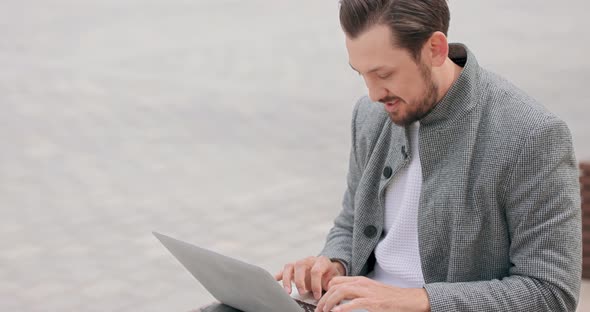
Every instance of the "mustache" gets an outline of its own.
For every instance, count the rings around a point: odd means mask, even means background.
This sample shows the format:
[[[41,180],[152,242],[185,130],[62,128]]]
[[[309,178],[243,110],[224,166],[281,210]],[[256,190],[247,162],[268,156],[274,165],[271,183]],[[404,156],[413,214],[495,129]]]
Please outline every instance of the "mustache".
[[[396,100],[402,100],[398,97],[394,96],[388,96],[390,97],[386,97],[379,100],[380,103],[384,104],[388,103],[393,102]]]

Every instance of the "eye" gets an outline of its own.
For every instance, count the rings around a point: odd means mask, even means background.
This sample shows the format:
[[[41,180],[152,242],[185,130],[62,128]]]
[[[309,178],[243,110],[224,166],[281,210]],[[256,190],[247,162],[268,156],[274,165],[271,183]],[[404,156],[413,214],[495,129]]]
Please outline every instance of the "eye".
[[[388,73],[386,74],[382,74],[376,75],[381,79],[386,79],[390,77],[391,77],[392,73]]]

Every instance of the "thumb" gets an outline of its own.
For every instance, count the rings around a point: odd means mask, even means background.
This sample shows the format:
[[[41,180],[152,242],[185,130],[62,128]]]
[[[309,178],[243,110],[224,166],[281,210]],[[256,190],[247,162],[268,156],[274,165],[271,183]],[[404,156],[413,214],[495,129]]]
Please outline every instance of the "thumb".
[[[328,289],[329,282],[338,274],[338,272],[333,270],[329,270],[323,275],[322,280],[322,288],[327,291]]]

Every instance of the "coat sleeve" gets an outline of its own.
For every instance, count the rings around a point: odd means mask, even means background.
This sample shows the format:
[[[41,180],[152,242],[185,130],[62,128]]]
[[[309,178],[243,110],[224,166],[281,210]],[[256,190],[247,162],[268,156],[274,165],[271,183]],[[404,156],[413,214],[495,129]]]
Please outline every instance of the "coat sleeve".
[[[349,161],[349,166],[347,176],[347,187],[343,197],[342,205],[342,209],[334,221],[334,225],[329,232],[323,249],[319,254],[325,256],[331,259],[340,261],[344,266],[348,275],[351,271],[353,239],[354,209],[355,194],[357,189],[362,172],[358,162],[356,151],[357,138],[356,137],[357,117],[360,105],[363,99],[357,102],[353,111],[351,126],[351,147]]]
[[[571,136],[566,124],[554,117],[549,117],[544,123],[532,130],[523,141],[505,186],[504,198],[505,210],[511,241],[509,256],[512,264],[508,276],[500,280],[454,283],[435,283],[424,285],[433,311],[575,311],[578,299],[581,280],[581,220],[579,174],[573,150]]]

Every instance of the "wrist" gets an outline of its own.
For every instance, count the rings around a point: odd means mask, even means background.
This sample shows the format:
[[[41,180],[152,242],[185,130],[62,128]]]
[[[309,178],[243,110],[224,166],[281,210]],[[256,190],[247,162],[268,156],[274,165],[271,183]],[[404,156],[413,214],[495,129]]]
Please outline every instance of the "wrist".
[[[346,270],[342,262],[341,262],[337,260],[332,260],[332,264],[335,268],[338,273],[339,276],[346,276]]]
[[[424,288],[408,288],[402,290],[406,293],[402,296],[406,298],[403,311],[425,312],[430,312],[431,310],[427,292]]]
[[[414,290],[416,290],[415,299],[416,297],[416,307],[418,307],[417,311],[426,312],[430,312],[431,310],[428,294],[424,288],[419,288]]]

